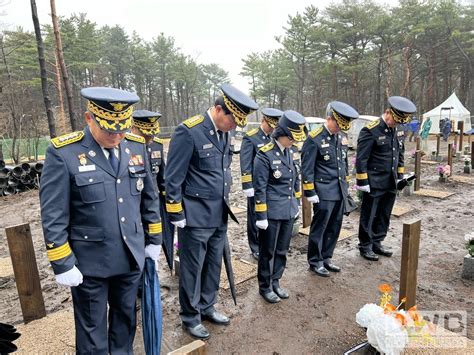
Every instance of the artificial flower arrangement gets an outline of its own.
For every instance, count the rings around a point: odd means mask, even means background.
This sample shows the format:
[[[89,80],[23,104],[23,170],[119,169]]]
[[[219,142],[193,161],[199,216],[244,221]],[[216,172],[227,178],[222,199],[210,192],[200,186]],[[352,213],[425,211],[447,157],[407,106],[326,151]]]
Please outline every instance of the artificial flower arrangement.
[[[451,169],[450,165],[439,165],[438,167],[437,165],[436,171],[439,175],[441,177],[446,178],[451,175]]]
[[[464,240],[465,238],[466,243],[466,247],[470,256],[473,257],[474,257],[474,232],[472,232],[470,233],[465,235]]]
[[[372,303],[364,305],[356,315],[356,322],[361,326],[367,329],[367,335],[368,343],[381,353],[389,355],[397,355],[401,353],[409,341],[420,340],[423,342],[432,342],[431,334],[434,330],[434,326],[430,323],[426,322],[414,306],[407,311],[399,308],[405,303],[406,299],[405,297],[397,307],[390,303],[392,297],[389,293],[393,290],[389,284],[383,284],[379,286],[379,291],[382,293],[379,305]]]

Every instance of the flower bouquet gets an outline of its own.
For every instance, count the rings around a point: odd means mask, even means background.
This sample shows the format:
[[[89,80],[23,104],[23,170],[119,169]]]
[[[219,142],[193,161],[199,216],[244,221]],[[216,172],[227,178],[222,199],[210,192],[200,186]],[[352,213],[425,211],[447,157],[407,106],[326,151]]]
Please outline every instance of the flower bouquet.
[[[464,258],[462,275],[463,279],[474,280],[474,231],[470,233],[465,235],[464,238],[467,251],[468,249],[468,253]]]
[[[383,284],[378,287],[381,294],[379,305],[373,303],[364,305],[359,311],[356,316],[356,322],[361,326],[367,329],[367,335],[368,343],[381,353],[389,355],[397,355],[401,353],[410,340],[420,339],[426,341],[431,341],[432,326],[421,317],[415,306],[406,311],[399,308],[406,302],[406,297],[397,307],[390,303],[392,297],[390,293],[392,289],[390,285]]]
[[[451,169],[450,165],[439,165],[438,167],[437,165],[436,171],[439,175],[439,181],[442,182],[446,182],[448,177],[451,175]]]

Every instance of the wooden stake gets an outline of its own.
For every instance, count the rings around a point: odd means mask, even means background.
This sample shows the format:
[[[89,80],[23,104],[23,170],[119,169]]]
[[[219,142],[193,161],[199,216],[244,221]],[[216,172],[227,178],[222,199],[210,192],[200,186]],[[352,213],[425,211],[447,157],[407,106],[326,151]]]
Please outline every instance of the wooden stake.
[[[448,176],[451,176],[453,171],[453,165],[452,167],[453,158],[453,153],[452,155],[453,149],[453,145],[454,144],[450,143],[448,145],[448,161],[447,163],[450,167],[451,174]]]
[[[416,148],[417,152],[419,150],[421,150],[421,137],[417,136],[419,137],[416,137]]]
[[[404,223],[403,228],[402,250],[401,263],[400,287],[399,294],[399,304],[402,299],[406,297],[406,300],[402,307],[406,310],[415,305],[416,305],[417,272],[419,251],[421,220],[416,220],[409,223]]]
[[[11,258],[21,307],[23,315],[24,323],[26,323],[46,316],[46,313],[35,255],[29,224],[23,224],[5,228]]]
[[[312,218],[312,205],[307,199],[305,196],[302,196],[302,204],[303,224],[303,228],[310,226]]]
[[[415,153],[415,172],[416,178],[414,184],[414,191],[418,191],[420,189],[421,179],[421,151],[419,150],[418,149]]]
[[[439,156],[440,154],[440,144],[441,136],[439,133],[437,136],[436,154],[436,156]]]
[[[459,124],[460,133],[459,140],[459,146],[458,151],[461,152],[463,151],[463,144],[464,126],[464,121],[460,121]]]

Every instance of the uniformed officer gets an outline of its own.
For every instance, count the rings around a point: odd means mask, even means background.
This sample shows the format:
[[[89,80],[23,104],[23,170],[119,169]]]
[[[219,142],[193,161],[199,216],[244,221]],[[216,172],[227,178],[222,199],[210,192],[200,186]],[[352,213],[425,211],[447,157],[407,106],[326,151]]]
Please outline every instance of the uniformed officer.
[[[255,191],[256,226],[260,229],[259,234],[259,252],[258,271],[259,293],[268,303],[275,303],[288,298],[289,294],[286,290],[280,287],[279,281],[283,274],[286,265],[287,255],[290,243],[294,220],[298,214],[299,199],[301,198],[299,173],[293,159],[290,149],[294,142],[300,142],[306,140],[306,130],[304,117],[296,111],[287,110],[282,115],[277,126],[272,134],[273,140],[259,150],[254,161],[253,184]]]
[[[165,183],[164,179],[166,167],[163,150],[163,139],[156,137],[160,132],[160,127],[159,120],[162,113],[145,110],[137,110],[133,112],[133,120],[132,133],[142,136],[145,140],[151,169],[154,179],[155,185],[160,196],[160,214],[162,219],[163,231],[163,245],[168,263],[171,269],[173,262],[173,247],[174,227],[171,223],[165,207],[166,202],[165,197]]]
[[[76,335],[76,351],[80,354],[131,354],[136,325],[135,306],[138,285],[145,257],[157,259],[161,242],[161,225],[157,195],[154,188],[143,138],[127,132],[132,126],[133,104],[139,101],[137,94],[111,88],[98,87],[82,89],[80,94],[88,100],[85,116],[87,126],[84,130],[54,138],[47,150],[40,191],[41,214],[47,254],[59,284],[71,287],[74,308]]]
[[[263,117],[259,128],[255,128],[247,132],[242,141],[240,152],[240,158],[241,176],[243,192],[247,197],[247,234],[250,249],[253,257],[258,260],[259,251],[258,238],[258,230],[256,227],[254,191],[252,180],[253,165],[255,157],[259,149],[271,141],[271,134],[278,123],[278,121],[283,112],[277,109],[271,108],[265,108],[261,110]]]
[[[348,150],[348,143],[347,136],[341,131],[347,131],[350,127],[350,121],[358,117],[357,111],[343,102],[333,101],[328,104],[326,111],[326,122],[323,127],[316,129],[309,133],[309,137],[305,142],[302,149],[302,169],[303,191],[309,202],[313,203],[313,215],[308,243],[307,259],[311,270],[320,276],[329,277],[329,271],[340,272],[340,267],[331,261],[341,228],[345,204],[347,199],[349,175],[347,154]]]
[[[404,132],[397,129],[397,125],[408,122],[412,113],[416,112],[416,106],[408,98],[397,96],[388,97],[388,105],[381,118],[370,123],[361,130],[358,140],[356,162],[356,175],[358,187],[363,193],[359,227],[359,249],[362,256],[369,260],[379,260],[376,254],[390,257],[392,252],[382,247],[382,243],[388,231],[390,216],[396,197],[396,183],[403,178],[404,168]]]
[[[181,307],[180,313],[184,328],[194,337],[204,339],[209,338],[209,331],[202,325],[201,320],[208,320],[217,324],[229,324],[229,318],[215,310],[214,305],[217,298],[224,245],[227,237],[227,221],[229,215],[236,220],[230,209],[229,199],[230,183],[232,178],[230,168],[231,160],[230,140],[228,132],[237,126],[244,127],[247,123],[247,115],[256,110],[258,106],[252,99],[229,84],[221,85],[222,95],[217,98],[213,106],[203,115],[195,116],[186,120],[176,128],[170,144],[167,169],[165,178],[167,209],[173,224],[178,227],[178,239],[180,246],[180,272],[179,299]]]

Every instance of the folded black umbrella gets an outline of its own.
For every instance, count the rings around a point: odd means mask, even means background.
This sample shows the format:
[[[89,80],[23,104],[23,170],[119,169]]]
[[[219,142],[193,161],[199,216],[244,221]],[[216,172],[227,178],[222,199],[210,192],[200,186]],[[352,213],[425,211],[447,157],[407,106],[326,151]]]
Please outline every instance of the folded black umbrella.
[[[228,280],[232,297],[235,305],[237,305],[237,300],[235,284],[233,271],[231,259],[231,255],[229,243],[226,235],[225,237],[224,251],[223,255],[224,263]]]
[[[162,313],[160,293],[160,287],[158,275],[155,266],[155,261],[146,257],[143,275],[142,308],[142,314],[143,336],[146,355],[159,355],[161,349],[162,327]]]

